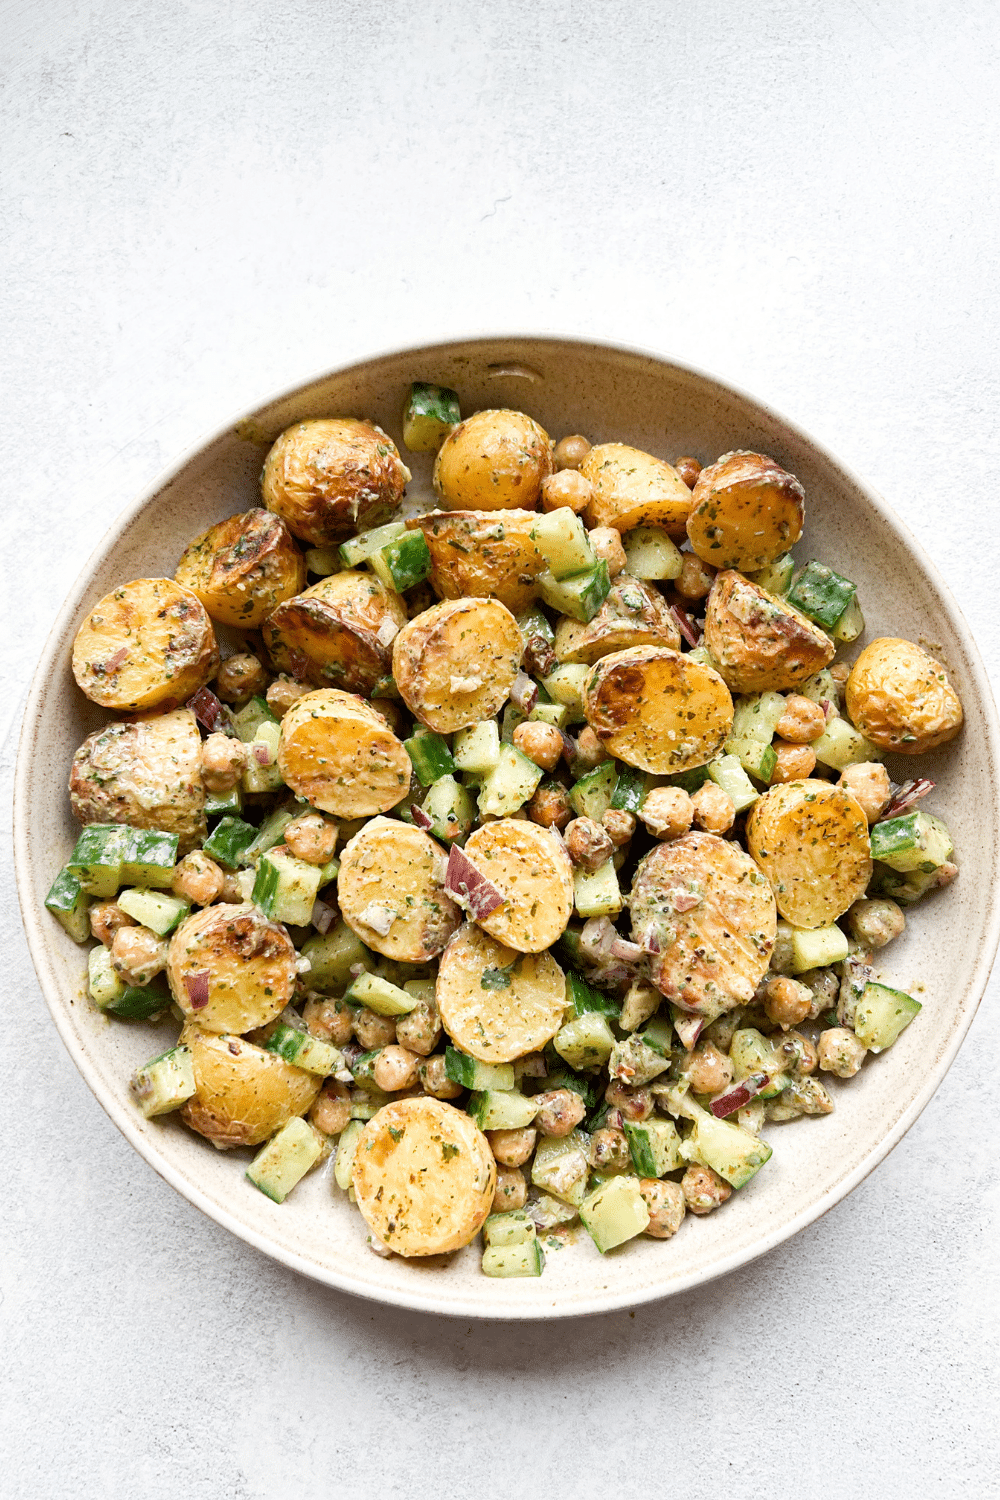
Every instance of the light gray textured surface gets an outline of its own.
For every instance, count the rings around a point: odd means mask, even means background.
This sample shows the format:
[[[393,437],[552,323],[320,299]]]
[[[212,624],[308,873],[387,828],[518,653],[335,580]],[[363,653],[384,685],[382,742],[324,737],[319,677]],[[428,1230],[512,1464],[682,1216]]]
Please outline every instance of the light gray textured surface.
[[[6,598],[4,768],[11,767],[20,702],[56,603],[124,502],[202,433],[279,387],[372,350],[483,329],[576,332],[654,347],[749,387],[812,431],[879,488],[936,558],[990,662],[1000,661],[995,597],[998,356],[995,253],[998,40],[994,6],[768,0],[751,8],[720,4],[356,4],[7,0],[0,11],[4,59],[2,426],[10,545],[0,556]],[[727,1281],[647,1310],[552,1328],[470,1327],[371,1307],[302,1282],[225,1235],[166,1188],[119,1138],[72,1069],[43,1008],[10,896],[3,925],[8,1018],[0,1112],[9,1168],[0,1228],[0,1394],[6,1494],[235,1496],[505,1494],[518,1485],[589,1497],[626,1489],[781,1488],[840,1496],[995,1493],[998,1190],[996,980],[956,1065],[921,1121],[872,1179],[810,1231]]]

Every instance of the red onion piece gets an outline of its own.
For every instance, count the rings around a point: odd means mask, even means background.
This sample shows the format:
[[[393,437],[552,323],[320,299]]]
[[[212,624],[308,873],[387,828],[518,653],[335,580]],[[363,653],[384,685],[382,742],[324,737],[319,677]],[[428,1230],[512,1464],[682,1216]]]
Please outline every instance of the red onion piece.
[[[414,824],[419,828],[426,831],[433,827],[433,820],[423,808],[414,804],[410,809]]]
[[[387,617],[381,623],[376,633],[376,637],[379,643],[383,648],[387,648],[391,644],[398,632],[400,628],[392,618]]]
[[[562,742],[562,756],[569,764],[575,759],[577,752],[577,746],[575,741],[567,734],[563,731],[560,731]]]
[[[612,1107],[607,1113],[604,1120],[604,1128],[622,1130],[624,1127],[624,1117],[621,1111]]]
[[[329,930],[336,918],[336,908],[317,898],[314,903],[311,919],[311,925],[321,934],[326,934]]]
[[[670,893],[670,902],[676,912],[685,913],[697,907],[701,901],[701,895],[687,891],[676,889]]]
[[[821,699],[819,705],[823,711],[827,724],[833,718],[837,716],[836,706],[829,699]]]
[[[193,1010],[200,1010],[208,1004],[209,998],[209,986],[210,976],[209,971],[205,970],[185,976],[183,981]]]
[[[683,638],[693,647],[697,647],[701,639],[701,635],[697,628],[695,619],[677,604],[672,604],[668,607]]]
[[[453,845],[450,851],[445,882],[445,888],[457,903],[464,908],[475,921],[485,918],[504,904],[504,898],[496,887],[490,882],[457,845]]]
[[[709,1109],[718,1118],[724,1118],[751,1102],[769,1082],[769,1075],[761,1072],[749,1076],[709,1103]]]
[[[522,671],[518,671],[510,690],[509,696],[512,702],[523,712],[527,714],[531,712],[537,702],[538,694],[538,686]]]
[[[255,741],[252,746],[254,756],[258,764],[262,767],[266,767],[272,764],[273,760],[273,754],[270,747],[262,742]]]
[[[626,940],[617,936],[610,946],[610,956],[627,965],[636,965],[644,958],[644,950],[640,945]]]
[[[228,719],[225,708],[219,699],[210,689],[203,687],[187,701],[186,707],[192,711],[200,724],[211,733],[229,728]]]
[[[349,966],[349,972],[352,978],[356,978],[367,971],[365,963],[358,962]]]
[[[127,660],[128,654],[128,647],[122,647],[102,665],[104,674],[113,673]]]
[[[680,1015],[675,1012],[673,1016],[673,1023],[674,1029],[685,1050],[689,1051],[693,1049],[706,1023],[704,1017],[692,1015]]]
[[[877,821],[885,821],[900,815],[911,808],[934,788],[935,782],[927,778],[916,778],[903,783],[897,790],[888,806]]]
[[[305,681],[309,670],[309,661],[303,653],[293,648],[286,652],[291,676],[300,683]]]
[[[580,947],[582,955],[592,962],[599,962],[611,954],[612,946],[618,935],[608,916],[590,918],[585,922],[580,935]]]

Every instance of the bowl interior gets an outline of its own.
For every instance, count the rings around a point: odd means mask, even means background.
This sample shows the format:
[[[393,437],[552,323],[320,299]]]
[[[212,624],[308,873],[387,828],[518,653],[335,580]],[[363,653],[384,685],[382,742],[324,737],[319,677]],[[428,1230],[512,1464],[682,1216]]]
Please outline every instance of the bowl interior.
[[[59,617],[38,668],[25,716],[15,790],[15,843],[22,908],[33,960],[60,1034],[100,1103],[140,1153],[170,1183],[213,1218],[273,1257],[325,1283],[380,1300],[462,1316],[543,1318],[609,1309],[666,1295],[725,1272],[770,1248],[827,1210],[866,1175],[908,1128],[942,1079],[972,1019],[996,949],[998,928],[993,876],[999,843],[997,722],[985,674],[958,609],[926,558],[882,502],[811,439],[747,395],[700,373],[639,352],[554,339],[496,337],[389,354],[323,377],[270,403],[199,448],[150,494],[140,499],[100,543]],[[345,414],[372,416],[400,443],[400,411],[413,378],[456,387],[464,410],[509,406],[529,411],[554,437],[580,431],[595,441],[620,440],[667,458],[690,452],[707,461],[733,448],[760,449],[799,476],[807,494],[806,532],[796,555],[821,558],[858,583],[868,636],[899,635],[934,647],[963,699],[967,723],[958,741],[918,761],[919,773],[937,780],[932,806],[951,826],[963,872],[954,887],[914,909],[906,932],[877,965],[888,982],[915,993],[925,1008],[894,1048],[845,1087],[833,1082],[836,1113],[769,1129],[773,1160],[723,1211],[691,1225],[666,1243],[643,1239],[602,1258],[583,1232],[569,1248],[551,1251],[542,1278],[491,1282],[481,1275],[475,1245],[451,1258],[421,1262],[383,1261],[366,1249],[364,1222],[333,1184],[329,1165],[307,1178],[281,1207],[262,1197],[242,1176],[249,1153],[219,1153],[171,1119],[143,1122],[128,1100],[130,1071],[175,1039],[176,1027],[152,1030],[103,1019],[84,996],[84,953],[44,911],[43,897],[76,838],[65,786],[74,749],[107,717],[78,692],[70,672],[70,647],[87,607],[120,580],[172,573],[186,543],[211,523],[259,502],[258,477],[267,446],[284,427],[301,418]],[[408,508],[433,508],[428,458],[407,459],[414,471]],[[896,780],[916,772],[902,759],[889,765]]]

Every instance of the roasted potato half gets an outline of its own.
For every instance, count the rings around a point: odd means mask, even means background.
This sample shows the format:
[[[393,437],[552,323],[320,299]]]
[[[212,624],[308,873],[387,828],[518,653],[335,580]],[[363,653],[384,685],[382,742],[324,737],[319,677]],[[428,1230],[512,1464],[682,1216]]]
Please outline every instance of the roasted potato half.
[[[300,592],[306,584],[306,562],[281,518],[266,510],[258,508],[228,518],[195,538],[183,553],[175,573],[175,581],[196,594],[213,620],[239,629],[257,629],[278,604]]]
[[[832,640],[816,625],[788,603],[732,570],[717,574],[707,600],[704,643],[718,665],[720,674],[733,692],[742,694],[767,690],[784,691],[800,684],[831,661],[837,650]]]
[[[868,825],[862,806],[847,788],[813,778],[774,786],[755,803],[747,819],[746,832],[749,851],[770,882],[780,914],[794,926],[813,929],[829,925],[864,894],[872,873]]]
[[[167,975],[174,1000],[184,1013],[206,1031],[242,1034],[265,1025],[281,1013],[293,996],[296,976],[296,951],[284,927],[264,916],[252,903],[236,904],[216,903],[186,917],[171,938],[168,954]]]
[[[733,725],[733,703],[728,687],[716,671],[675,650],[644,645],[613,653],[599,660],[586,685],[585,716],[610,754],[638,768],[660,774],[673,774],[705,763],[718,753]]]
[[[663,527],[672,537],[682,537],[692,504],[692,493],[677,471],[668,463],[640,450],[618,443],[607,443],[592,447],[579,464],[579,472],[592,483],[593,495],[584,512],[587,527],[613,527],[623,533],[643,525]]]
[[[428,1097],[395,1100],[386,1105],[365,1125],[354,1159],[352,1182],[359,1210],[377,1240],[405,1258],[453,1252],[471,1242],[491,1211],[496,1185],[496,1166],[488,1141],[468,1115],[444,1102]]]
[[[880,748],[906,755],[920,754],[954,738],[964,721],[961,702],[941,665],[915,644],[899,638],[880,638],[870,643],[855,661],[846,686],[846,703],[849,716],[856,727]]]
[[[266,457],[261,482],[264,505],[281,517],[294,535],[314,547],[328,547],[357,533],[392,519],[411,476],[389,436],[374,423],[353,418],[336,418],[301,421],[281,434]]]
[[[72,669],[77,683],[88,698],[103,707],[120,712],[144,712],[156,708],[168,710],[186,701],[212,678],[219,665],[220,655],[211,622],[198,596],[170,579],[148,578],[124,583],[97,603],[79,629],[73,646]]]
[[[178,835],[181,857],[206,839],[205,794],[201,773],[201,740],[194,712],[185,708],[129,722],[114,722],[88,736],[74,756],[69,782],[72,811],[80,823],[122,823],[138,828],[154,828]]]
[[[758,570],[791,548],[801,537],[804,518],[804,491],[798,480],[767,456],[745,450],[728,454],[701,471],[693,491],[693,502],[686,529],[695,555],[719,569],[735,568],[744,571]]]
[[[338,881],[338,903],[344,920],[368,947],[392,959],[415,964],[427,962],[438,955],[461,922],[463,915],[442,886],[447,857],[444,849],[425,832],[395,820],[375,818],[348,842],[341,854]]]
[[[479,410],[453,428],[438,451],[433,472],[434,489],[443,508],[464,510],[470,508],[490,511],[537,508],[542,481],[553,473],[552,441],[542,427],[529,416],[516,410]]]
[[[393,635],[407,620],[406,605],[399,595],[385,587],[373,573],[357,570],[348,570],[328,576],[277,607],[263,627],[263,640],[276,669],[317,687],[333,685],[353,693],[370,694],[379,680],[391,671]]]
[[[562,935],[572,914],[574,897],[573,868],[563,842],[546,829],[528,820],[505,818],[476,829],[467,840],[466,854],[503,897],[504,905],[478,921],[480,926],[497,940],[522,952],[535,953],[548,949]]]
[[[656,645],[679,650],[681,642],[679,629],[661,593],[652,585],[623,573],[613,580],[609,594],[597,614],[587,624],[565,617],[558,622],[555,635],[555,653],[559,663],[580,663],[590,665],[608,654],[635,646]]]
[[[544,1046],[560,1029],[566,1005],[566,985],[563,971],[550,953],[524,954],[505,946],[473,924],[466,923],[452,936],[441,957],[434,996],[446,1031],[460,1049],[484,1062],[507,1062]]]
[[[221,1149],[260,1144],[293,1118],[304,1114],[316,1099],[323,1080],[238,1036],[213,1033],[189,1023],[181,1033],[180,1042],[191,1049],[196,1092],[182,1107],[181,1116],[186,1124]]]
[[[410,620],[396,636],[393,647],[393,674],[401,697],[411,712],[427,727],[445,734],[495,716],[506,700],[520,665],[524,642],[513,614],[495,599],[465,598],[443,601]]]
[[[536,578],[548,565],[530,534],[539,520],[536,511],[506,508],[501,516],[494,511],[438,511],[406,521],[409,528],[422,530],[431,555],[430,584],[439,598],[494,597],[516,614],[529,608],[536,596]]]
[[[635,876],[630,899],[633,939],[647,949],[650,977],[661,993],[688,1011],[712,1017],[750,1000],[768,966],[776,932],[775,900],[767,880],[740,846],[710,833],[695,832],[656,846],[641,862]]]
[[[388,811],[402,799],[411,784],[411,762],[403,745],[394,735],[381,715],[360,697],[337,689],[320,689],[301,696],[283,716],[277,761],[286,784],[317,808],[339,818],[354,819]]]

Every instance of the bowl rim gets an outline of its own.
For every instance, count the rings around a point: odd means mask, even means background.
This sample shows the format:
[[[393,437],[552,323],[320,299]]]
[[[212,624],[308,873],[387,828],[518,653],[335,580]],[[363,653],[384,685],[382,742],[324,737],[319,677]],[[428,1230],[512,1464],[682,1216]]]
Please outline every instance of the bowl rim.
[[[952,625],[960,639],[982,707],[993,762],[1000,765],[1000,725],[991,684],[965,616],[925,549],[876,490],[801,426],[748,390],[707,370],[646,347],[571,334],[500,331],[492,334],[454,335],[437,342],[387,348],[322,370],[274,393],[202,435],[124,507],[88,555],[45,640],[24,705],[13,783],[13,849],[20,910],[30,956],[53,1022],[73,1062],[104,1111],[138,1154],[162,1179],[209,1218],[269,1258],[320,1284],[378,1303],[423,1313],[506,1322],[544,1321],[597,1315],[653,1303],[708,1283],[758,1259],[822,1217],[853,1190],[888,1156],[926,1108],[954,1061],[982,1000],[1000,941],[1000,889],[994,894],[986,934],[968,985],[969,1007],[912,1102],[860,1163],[813,1203],[763,1236],[759,1241],[716,1262],[707,1273],[694,1271],[661,1288],[596,1295],[568,1306],[542,1306],[536,1309],[484,1309],[468,1299],[372,1287],[340,1272],[328,1271],[246,1223],[215,1202],[142,1136],[126,1099],[106,1098],[68,1022],[41,917],[32,899],[29,865],[28,780],[34,729],[57,657],[57,647],[90,587],[92,573],[120,532],[162,493],[203,452],[267,410],[323,382],[388,360],[438,356],[449,350],[522,343],[536,347],[574,345],[600,353],[653,362],[710,385],[751,405],[767,419],[780,424],[854,486],[916,561],[950,608]]]

